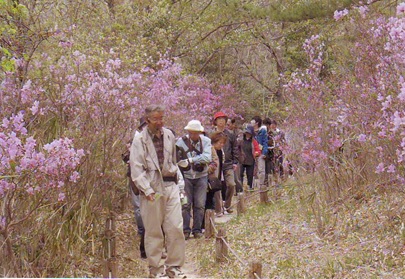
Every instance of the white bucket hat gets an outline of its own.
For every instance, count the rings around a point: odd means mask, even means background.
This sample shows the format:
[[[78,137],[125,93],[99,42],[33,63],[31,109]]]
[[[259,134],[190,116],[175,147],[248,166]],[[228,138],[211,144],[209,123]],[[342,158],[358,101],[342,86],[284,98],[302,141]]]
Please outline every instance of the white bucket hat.
[[[189,121],[187,125],[184,129],[190,131],[204,132],[204,127],[202,126],[200,121],[196,120],[193,120]]]

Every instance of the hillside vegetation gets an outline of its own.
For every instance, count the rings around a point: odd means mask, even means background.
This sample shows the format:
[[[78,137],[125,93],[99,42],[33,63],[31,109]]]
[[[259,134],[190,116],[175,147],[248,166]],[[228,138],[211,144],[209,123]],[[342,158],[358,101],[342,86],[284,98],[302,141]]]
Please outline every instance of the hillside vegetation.
[[[1,245],[0,274],[5,277],[63,277],[100,276],[103,259],[103,243],[106,218],[112,216],[132,223],[125,201],[127,197],[126,167],[120,159],[146,105],[159,101],[167,107],[165,124],[181,135],[188,120],[198,119],[209,129],[215,112],[221,110],[243,123],[255,115],[274,118],[285,131],[289,145],[284,153],[294,167],[295,180],[284,185],[282,199],[268,206],[252,207],[249,220],[238,220],[229,238],[249,255],[253,255],[255,241],[248,245],[249,239],[270,236],[254,256],[265,262],[265,274],[270,277],[355,276],[363,271],[371,276],[401,277],[403,214],[401,200],[405,178],[405,79],[405,2],[383,0],[354,1],[298,0],[232,0],[222,1],[114,0],[96,1],[0,0],[0,241]],[[244,273],[235,261],[229,261],[229,269],[215,266],[207,272],[224,277]],[[257,218],[257,227],[248,232],[241,227]],[[202,267],[208,266],[211,257],[205,251],[200,259]]]

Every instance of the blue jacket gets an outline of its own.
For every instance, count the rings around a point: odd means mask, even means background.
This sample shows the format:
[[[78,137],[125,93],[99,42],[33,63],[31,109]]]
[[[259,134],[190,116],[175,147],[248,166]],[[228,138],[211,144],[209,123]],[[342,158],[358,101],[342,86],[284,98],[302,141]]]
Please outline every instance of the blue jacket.
[[[268,151],[268,137],[267,130],[266,126],[263,126],[259,128],[259,130],[256,135],[255,138],[259,144],[261,149],[261,154],[263,155],[267,155]]]

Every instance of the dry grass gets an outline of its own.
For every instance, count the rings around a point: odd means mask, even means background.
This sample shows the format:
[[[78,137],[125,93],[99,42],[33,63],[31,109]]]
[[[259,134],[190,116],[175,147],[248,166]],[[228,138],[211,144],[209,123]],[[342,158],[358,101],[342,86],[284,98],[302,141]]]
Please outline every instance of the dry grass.
[[[196,253],[201,275],[222,278],[246,277],[248,272],[248,264],[253,261],[260,261],[263,265],[262,277],[267,278],[398,278],[405,277],[404,261],[405,219],[405,207],[402,202],[405,195],[402,191],[393,191],[371,195],[367,200],[346,200],[328,208],[321,205],[315,194],[311,194],[315,188],[309,185],[302,186],[290,181],[290,185],[284,186],[282,198],[273,204],[261,205],[251,205],[247,213],[243,216],[234,220],[226,225],[228,240],[231,246],[245,263],[241,264],[231,253],[228,262],[219,265],[215,261],[214,240],[202,242]]]
[[[255,261],[261,262],[263,266],[262,278],[405,278],[404,262],[405,258],[405,194],[400,187],[395,188],[391,185],[379,185],[366,193],[359,199],[355,196],[337,200],[329,204],[322,199],[319,184],[321,180],[311,177],[293,181],[287,181],[281,190],[282,196],[273,203],[259,204],[259,196],[248,202],[248,210],[246,214],[220,226],[226,227],[228,242],[243,263],[230,253],[226,263],[215,263],[215,239],[187,240],[187,265],[190,270],[201,277],[222,278],[247,278],[248,264]],[[28,271],[39,277],[55,274],[66,277],[101,277],[103,265],[102,260],[102,242],[105,219],[99,218],[88,221],[91,215],[86,204],[81,204],[68,223],[35,232],[39,239],[42,234],[48,251],[59,250],[61,254],[53,263],[41,261],[48,258],[41,254],[37,254],[37,270]],[[139,258],[139,241],[133,215],[133,208],[127,200],[122,206],[122,211],[117,215],[116,226],[118,277],[127,278],[147,277],[147,262]],[[97,224],[94,228],[75,225],[80,223],[84,217],[87,223]],[[52,271],[62,259],[64,260],[63,270]],[[65,244],[47,238],[64,239]],[[41,242],[31,242],[36,248]],[[50,243],[55,243],[56,247],[50,247]],[[72,231],[77,233],[69,236]],[[28,238],[25,243],[30,243]]]
[[[117,251],[118,273],[118,277],[125,278],[131,278],[148,277],[147,261],[140,259],[139,244],[140,239],[137,233],[137,228],[135,224],[134,215],[132,207],[128,207],[125,213],[121,215],[116,223],[117,229]]]

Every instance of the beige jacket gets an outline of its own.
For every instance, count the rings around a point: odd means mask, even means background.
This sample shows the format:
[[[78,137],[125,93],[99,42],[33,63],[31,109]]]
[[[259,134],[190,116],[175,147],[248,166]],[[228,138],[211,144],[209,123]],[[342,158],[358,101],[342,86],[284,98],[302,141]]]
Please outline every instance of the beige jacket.
[[[182,178],[176,163],[176,153],[175,138],[173,134],[169,129],[163,128],[164,146],[164,160],[162,169],[160,169],[158,159],[152,139],[146,127],[143,131],[135,135],[130,150],[130,157],[131,177],[138,189],[147,196],[155,192],[163,193],[163,189],[164,185],[163,181],[163,177],[171,177],[180,174],[180,178]],[[179,185],[180,189],[184,188],[184,183],[183,185]]]
[[[209,171],[208,173],[211,174],[213,173],[216,177],[219,177],[220,165],[219,158],[217,154],[216,150],[213,145],[211,148],[212,152],[212,161],[215,165],[215,169],[214,172]]]

